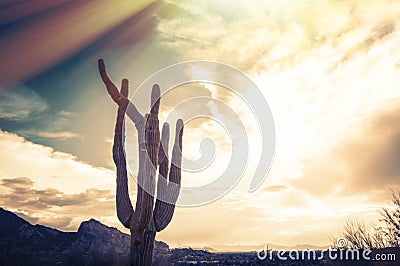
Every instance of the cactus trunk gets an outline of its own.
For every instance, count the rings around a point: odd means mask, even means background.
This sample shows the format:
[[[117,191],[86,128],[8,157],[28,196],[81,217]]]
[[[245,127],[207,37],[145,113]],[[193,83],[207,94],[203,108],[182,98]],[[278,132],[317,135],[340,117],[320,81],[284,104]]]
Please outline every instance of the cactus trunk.
[[[141,234],[138,230],[134,233],[139,235],[132,235],[131,240],[131,256],[130,254],[131,265],[151,265],[152,259],[153,248],[155,239],[156,232],[154,226],[150,226],[141,232]],[[135,241],[135,239],[139,239],[139,241]]]

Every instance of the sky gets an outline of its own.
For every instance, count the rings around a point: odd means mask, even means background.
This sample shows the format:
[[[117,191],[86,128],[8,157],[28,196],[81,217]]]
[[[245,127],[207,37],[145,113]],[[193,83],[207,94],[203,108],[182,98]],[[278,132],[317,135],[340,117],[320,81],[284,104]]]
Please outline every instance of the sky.
[[[243,177],[237,185],[221,199],[199,207],[177,207],[171,224],[155,238],[174,246],[262,245],[268,243],[291,246],[299,244],[326,245],[343,230],[344,221],[353,218],[369,223],[378,222],[380,209],[388,204],[391,195],[390,188],[400,188],[400,77],[399,26],[400,2],[393,0],[361,0],[339,1],[329,0],[243,1],[213,0],[116,1],[3,1],[0,6],[0,206],[16,213],[29,221],[68,231],[76,231],[82,221],[93,218],[127,232],[117,220],[115,206],[115,170],[111,152],[114,126],[117,108],[108,95],[97,72],[97,58],[104,58],[110,76],[118,85],[123,77],[130,81],[130,95],[152,74],[170,65],[190,60],[211,60],[230,65],[248,76],[258,87],[268,104],[275,122],[276,144],[275,157],[267,179],[255,193],[249,193],[248,189],[260,156],[260,136],[256,117],[239,97],[222,86],[199,83],[186,84],[172,89],[162,99],[159,121],[164,121],[181,102],[199,95],[219,100],[234,109],[247,134],[250,153]],[[211,138],[215,147],[215,158],[209,167],[199,172],[182,171],[183,186],[200,186],[215,180],[228,165],[236,130],[227,132],[225,126],[239,127],[227,113],[210,103],[206,105],[193,105],[191,110],[220,120],[201,118],[186,122],[183,143],[183,156],[189,160],[200,159],[202,139]],[[131,123],[127,122],[127,154],[131,172],[130,185],[131,199],[135,200],[135,133]],[[140,112],[148,112],[150,89],[147,95],[135,99]],[[172,117],[185,116],[182,110]],[[242,94],[252,93],[243,89]]]

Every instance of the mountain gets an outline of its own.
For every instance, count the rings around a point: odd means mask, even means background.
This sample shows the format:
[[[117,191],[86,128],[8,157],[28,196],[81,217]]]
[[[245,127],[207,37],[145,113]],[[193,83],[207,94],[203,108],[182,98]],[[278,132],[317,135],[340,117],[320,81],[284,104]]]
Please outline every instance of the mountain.
[[[126,265],[128,260],[130,241],[130,236],[121,232],[115,228],[107,226],[94,219],[88,221],[82,222],[77,232],[63,232],[55,229],[40,225],[33,225],[13,213],[0,208],[0,265],[106,265]],[[154,250],[155,261],[169,252],[169,247],[166,243],[156,240]]]

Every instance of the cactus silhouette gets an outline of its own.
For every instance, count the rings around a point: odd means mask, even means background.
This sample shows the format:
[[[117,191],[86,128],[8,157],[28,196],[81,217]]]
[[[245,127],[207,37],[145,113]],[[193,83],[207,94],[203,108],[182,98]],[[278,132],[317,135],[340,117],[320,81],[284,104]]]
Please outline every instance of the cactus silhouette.
[[[160,89],[157,84],[153,85],[151,96],[151,106],[150,113],[142,116],[128,98],[128,80],[123,78],[120,93],[107,74],[104,62],[101,58],[98,62],[100,74],[110,96],[118,105],[117,119],[115,128],[113,148],[113,158],[117,171],[116,205],[118,218],[125,228],[129,228],[131,233],[130,254],[130,265],[151,265],[153,248],[156,233],[164,229],[171,221],[180,189],[181,175],[183,121],[179,119],[176,124],[176,135],[172,153],[171,166],[169,170],[168,148],[169,134],[169,125],[164,123],[161,135],[161,146],[160,137],[158,115],[160,103]],[[133,121],[138,132],[139,163],[137,196],[135,211],[129,198],[126,160],[124,145],[125,140],[124,127],[125,113]],[[157,184],[157,198],[154,205],[155,185]],[[156,184],[157,167],[158,166],[158,180]],[[169,181],[166,179],[169,173]]]

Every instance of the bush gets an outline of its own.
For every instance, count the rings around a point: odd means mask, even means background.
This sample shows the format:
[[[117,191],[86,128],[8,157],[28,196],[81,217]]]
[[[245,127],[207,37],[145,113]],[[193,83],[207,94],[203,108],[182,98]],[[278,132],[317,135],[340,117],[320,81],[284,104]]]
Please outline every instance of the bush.
[[[391,247],[400,247],[400,189],[396,194],[392,189],[392,202],[393,206],[390,208],[383,208],[380,212],[382,217],[379,221],[381,222],[381,226],[372,226],[369,228],[361,221],[353,220],[349,220],[345,222],[343,234],[341,238],[347,240],[347,248],[364,249],[369,249]],[[333,246],[337,247],[336,240]]]

